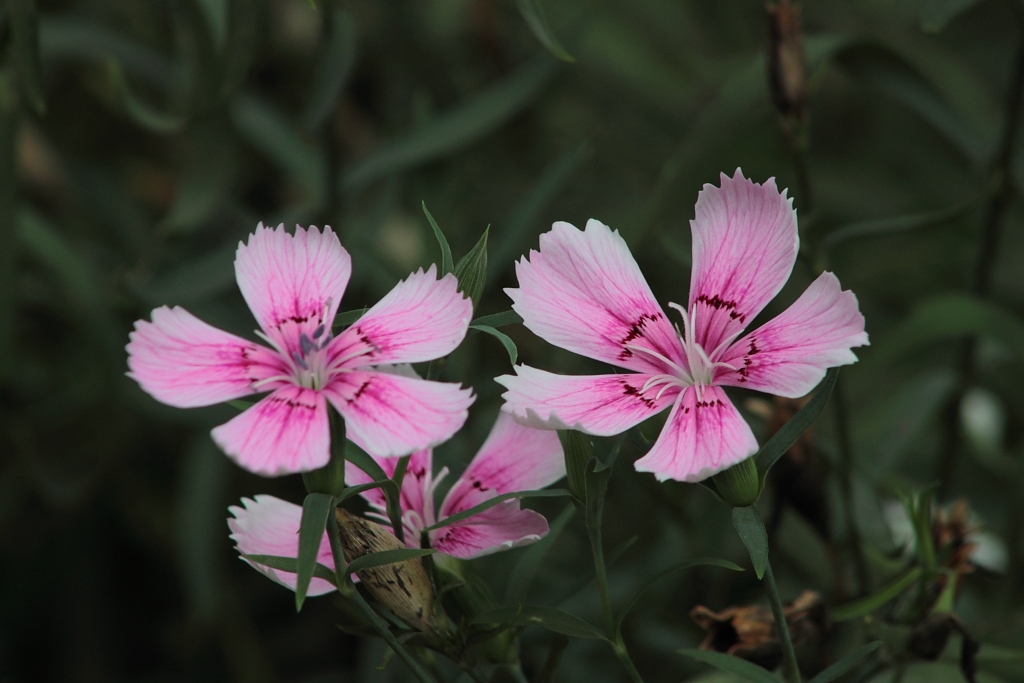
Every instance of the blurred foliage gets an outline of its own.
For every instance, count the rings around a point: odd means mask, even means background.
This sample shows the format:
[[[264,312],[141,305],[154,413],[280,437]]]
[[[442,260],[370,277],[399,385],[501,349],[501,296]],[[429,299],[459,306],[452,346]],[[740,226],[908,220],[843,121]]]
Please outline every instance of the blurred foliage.
[[[487,227],[487,276],[476,314],[506,312],[515,262],[555,220],[599,219],[622,232],[660,300],[684,301],[689,272],[689,221],[700,186],[739,166],[756,181],[775,176],[796,200],[804,245],[794,278],[762,318],[781,311],[825,267],[858,295],[873,343],[843,375],[830,405],[803,444],[810,461],[780,461],[762,498],[780,590],[787,599],[810,587],[856,616],[835,624],[817,669],[872,639],[887,643],[851,680],[891,680],[894,665],[905,681],[959,681],[957,633],[936,662],[914,661],[911,633],[952,580],[958,624],[980,644],[978,681],[1021,681],[1024,652],[1024,243],[1019,109],[1024,69],[1024,11],[1017,0],[818,0],[800,8],[808,70],[806,109],[779,114],[769,82],[768,14],[762,2],[669,0],[391,0],[52,0],[7,0],[0,8],[0,605],[0,680],[410,681],[400,661],[386,666],[382,641],[341,634],[337,598],[310,599],[297,616],[292,595],[238,561],[223,520],[238,497],[269,492],[298,503],[305,492],[298,477],[267,481],[236,468],[210,442],[208,430],[234,413],[228,406],[184,412],[158,404],[124,376],[127,332],[155,306],[180,304],[216,326],[247,336],[254,325],[233,282],[234,247],[257,223],[334,225],[354,262],[342,311],[368,307],[411,270],[441,260],[422,202],[446,232],[455,264],[475,247]],[[723,557],[750,567],[727,510],[701,487],[653,480],[630,467],[657,424],[621,444],[603,515],[612,596],[623,604],[660,571],[699,556]],[[648,681],[732,680],[676,653],[704,638],[688,611],[759,600],[763,591],[754,576],[699,566],[650,586],[622,628],[635,664]],[[597,620],[586,531],[563,498],[529,501],[553,520],[550,541],[473,563],[496,594]],[[589,361],[546,346],[519,325],[482,325],[440,370],[445,379],[471,384],[479,396],[466,430],[438,452],[443,462],[466,463],[493,420],[513,341],[523,362],[568,373],[594,370]],[[529,625],[520,633],[523,668],[530,680],[558,664],[553,680],[622,680],[614,658],[600,640],[563,640]],[[969,501],[988,568],[967,573],[925,542],[934,507],[960,497]],[[777,407],[753,394],[740,397],[763,444]],[[915,571],[912,590],[877,593]]]

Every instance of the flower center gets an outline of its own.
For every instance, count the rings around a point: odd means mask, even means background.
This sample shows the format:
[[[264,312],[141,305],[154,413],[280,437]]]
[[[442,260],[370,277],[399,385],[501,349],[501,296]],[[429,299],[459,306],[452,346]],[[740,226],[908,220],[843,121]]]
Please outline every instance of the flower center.
[[[699,400],[703,398],[704,388],[713,384],[715,369],[721,366],[735,371],[737,368],[730,364],[713,360],[719,357],[733,340],[736,335],[724,341],[709,355],[696,340],[696,307],[690,312],[678,304],[669,301],[669,306],[679,311],[683,321],[683,331],[676,325],[676,330],[686,361],[687,369],[661,354],[645,347],[631,344],[625,346],[633,351],[638,351],[658,359],[667,366],[668,373],[651,375],[640,390],[642,396],[658,387],[655,401],[669,388],[675,386],[681,387],[694,386]]]
[[[334,337],[331,333],[325,334],[325,325],[321,324],[314,331],[311,338],[304,333],[300,334],[299,343],[301,349],[292,352],[291,358],[295,374],[295,380],[298,385],[310,389],[319,390],[324,386],[329,375],[329,371],[325,349]]]

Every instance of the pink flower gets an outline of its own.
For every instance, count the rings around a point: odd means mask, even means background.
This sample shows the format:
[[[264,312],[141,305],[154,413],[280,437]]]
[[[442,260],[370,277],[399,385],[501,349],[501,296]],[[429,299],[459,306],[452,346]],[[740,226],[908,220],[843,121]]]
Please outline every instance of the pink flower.
[[[271,393],[236,417],[211,431],[214,442],[243,468],[267,476],[317,469],[329,461],[328,401],[344,417],[348,437],[367,450],[386,456],[398,456],[448,440],[464,424],[473,395],[456,384],[434,382],[380,371],[376,365],[428,361],[451,353],[466,335],[473,304],[458,291],[454,275],[437,279],[435,267],[411,274],[351,326],[334,338],[330,328],[351,273],[351,259],[331,229],[297,228],[294,235],[259,225],[246,244],[239,243],[234,266],[239,287],[262,331],[255,332],[270,348],[211,327],[180,307],[161,307],[152,312],[152,322],[138,321],[127,345],[129,374],[155,399],[176,407],[206,406],[262,392]]]
[[[742,337],[743,330],[782,289],[794,266],[798,247],[796,214],[785,192],[779,193],[773,178],[762,186],[746,179],[738,169],[732,178],[721,175],[721,189],[707,184],[699,194],[692,222],[693,260],[688,307],[669,303],[682,316],[682,330],[668,322],[621,236],[596,220],[589,221],[584,232],[562,222],[540,237],[540,249],[516,264],[520,288],[507,290],[527,328],[557,346],[634,372],[591,376],[561,376],[526,366],[516,366],[516,374],[496,378],[506,388],[504,409],[526,424],[551,428],[570,428],[596,435],[617,434],[670,407],[670,412],[662,432],[646,456],[634,463],[637,470],[654,473],[659,480],[700,481],[741,461],[758,451],[756,438],[721,387],[737,386],[794,398],[806,394],[820,382],[829,367],[857,362],[851,347],[869,344],[855,295],[842,289],[833,273],[823,272],[785,312]]]
[[[489,436],[464,473],[452,486],[435,515],[433,492],[447,473],[446,467],[435,477],[432,471],[432,451],[428,449],[412,453],[403,481],[400,496],[406,546],[418,548],[425,528],[503,493],[543,488],[563,477],[565,472],[562,448],[555,432],[528,428],[518,424],[508,415],[500,414]],[[539,513],[521,508],[518,500],[514,499],[499,504],[476,515],[429,532],[430,545],[439,552],[458,558],[469,559],[533,542],[548,534],[547,520]],[[302,507],[268,495],[261,495],[252,500],[242,498],[243,507],[229,506],[228,524],[239,553],[296,557]],[[379,488],[362,493],[374,510],[370,515],[376,517],[390,530],[385,511],[385,497]],[[274,580],[294,590],[296,575],[249,562],[255,568]],[[353,486],[371,481],[370,477],[348,463],[347,482]],[[318,552],[318,563],[334,567],[326,532]],[[328,582],[313,577],[309,594],[315,596],[334,589]],[[394,474],[397,459],[375,458],[390,477]]]
[[[432,451],[428,449],[413,453],[403,479],[400,498],[406,545],[420,547],[421,534],[428,527],[504,493],[541,489],[565,476],[564,455],[556,432],[530,428],[517,423],[508,415],[500,413],[487,439],[462,475],[452,486],[435,514],[434,491],[449,472],[445,467],[434,477],[432,465]],[[537,512],[521,509],[518,499],[511,499],[468,518],[429,532],[430,546],[442,553],[462,559],[473,558],[536,541],[548,533],[547,520]],[[386,500],[381,489],[372,489],[361,494],[375,510],[371,515],[388,524],[385,508]],[[346,479],[351,486],[372,481],[369,476],[347,462]],[[397,460],[375,458],[388,476],[393,476]]]

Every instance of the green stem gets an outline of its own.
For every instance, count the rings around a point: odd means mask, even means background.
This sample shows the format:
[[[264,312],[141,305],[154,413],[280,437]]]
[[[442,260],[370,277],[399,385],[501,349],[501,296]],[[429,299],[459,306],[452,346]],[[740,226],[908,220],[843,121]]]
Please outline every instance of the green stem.
[[[587,527],[595,568],[596,580],[602,603],[602,607],[607,631],[610,637],[615,639],[611,643],[616,654],[633,683],[644,683],[642,678],[632,662],[625,644],[616,626],[607,577],[607,569],[603,551],[603,541],[601,527],[601,515],[599,511]]]
[[[845,510],[847,533],[847,543],[854,562],[854,567],[858,583],[858,596],[867,595],[872,589],[861,544],[861,540],[854,507],[852,487],[853,465],[853,451],[847,416],[847,412],[842,375],[840,375],[834,388],[832,396],[833,415],[836,427],[839,456],[839,481],[843,506]]]
[[[616,653],[631,679],[635,683],[643,683],[643,679],[630,658],[627,648],[620,638],[614,647]]]
[[[600,527],[600,520],[597,520],[597,528],[588,528],[588,534],[592,551],[598,589],[600,594],[605,622],[609,634],[614,631],[614,616],[608,584],[606,563],[604,558],[602,533]]]
[[[436,679],[429,673],[397,639],[391,631],[388,625],[366,601],[357,589],[350,595],[370,621],[379,634],[388,644],[400,659],[404,661],[422,683],[436,683]],[[335,567],[335,572],[340,585],[347,580],[347,567],[340,541],[340,532],[335,514],[329,514],[327,524],[328,536]]]
[[[991,280],[998,251],[1001,228],[1014,196],[1013,155],[1016,146],[1024,96],[1024,35],[1018,45],[1005,107],[1006,115],[997,155],[993,163],[991,173],[996,185],[984,215],[980,242],[968,285],[968,291],[979,299],[988,299],[991,293]],[[943,418],[949,427],[940,459],[938,475],[940,484],[939,493],[947,496],[955,480],[955,472],[958,458],[963,445],[963,438],[959,409],[964,394],[975,380],[977,372],[977,337],[970,337],[962,343],[959,355],[959,382],[956,390],[943,411]],[[1024,10],[1016,3],[1011,3],[1020,31],[1024,34]]]
[[[776,626],[776,630],[782,645],[785,667],[788,680],[792,683],[801,683],[801,677],[794,648],[780,597],[771,566],[770,561],[766,561],[765,571],[763,579]]]

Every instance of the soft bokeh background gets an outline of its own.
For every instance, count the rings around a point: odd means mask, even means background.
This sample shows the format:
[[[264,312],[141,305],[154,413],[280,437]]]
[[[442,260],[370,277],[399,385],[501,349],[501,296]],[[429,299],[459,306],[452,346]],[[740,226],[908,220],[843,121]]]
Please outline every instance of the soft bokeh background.
[[[232,279],[233,250],[258,222],[334,226],[353,256],[353,278],[341,310],[370,305],[410,271],[440,258],[420,205],[425,201],[460,257],[490,224],[488,285],[478,315],[507,311],[514,263],[554,221],[598,218],[622,232],[661,301],[685,301],[689,278],[689,222],[700,187],[739,167],[758,182],[772,176],[796,198],[804,249],[793,279],[764,317],[781,310],[825,267],[858,295],[873,343],[839,383],[848,439],[829,410],[819,420],[804,463],[776,473],[761,504],[772,526],[773,555],[784,598],[815,588],[833,605],[881,585],[907,563],[896,494],[938,483],[938,502],[967,499],[985,533],[985,570],[968,575],[956,611],[983,646],[983,681],[1022,680],[1024,478],[1024,234],[1019,197],[1023,155],[1017,140],[1024,37],[1021,6],[1014,0],[817,0],[801,8],[809,74],[806,153],[799,162],[781,121],[769,89],[769,14],[756,0],[568,0],[543,3],[552,31],[577,61],[561,63],[545,50],[512,0],[269,0],[52,0],[7,0],[0,19],[0,681],[408,681],[400,661],[378,672],[384,647],[340,633],[333,598],[312,598],[296,616],[293,595],[240,563],[227,536],[226,508],[243,497],[268,492],[299,503],[304,491],[299,477],[265,481],[232,465],[210,442],[208,430],[234,414],[230,407],[178,411],[155,402],[126,377],[124,346],[133,321],[161,304],[181,305],[213,324],[248,336],[254,325]],[[629,466],[640,453],[631,440],[617,464],[606,511],[609,549],[636,538],[611,569],[613,593],[623,601],[662,566],[704,554],[748,563],[723,507],[698,486],[657,482]],[[626,624],[626,638],[647,681],[676,681],[705,672],[672,652],[704,637],[687,615],[697,603],[716,609],[763,597],[754,575],[707,569],[676,575],[648,592]],[[595,619],[599,609],[593,586],[565,597],[592,566],[579,520],[566,513],[558,537],[539,564],[522,549],[480,560],[477,567],[501,596],[512,572],[535,571],[527,599]],[[473,385],[479,397],[465,432],[438,453],[456,466],[474,453],[494,418],[508,357],[494,338],[472,334],[448,362],[443,378]],[[621,680],[617,661],[598,641],[572,641],[553,680]],[[523,362],[568,373],[594,370],[589,362],[552,348],[519,326],[507,327]],[[524,670],[536,676],[554,639],[535,627],[522,632]],[[774,407],[762,397],[737,395],[763,441]],[[909,667],[903,680],[960,681],[955,665]],[[864,637],[856,627],[838,627],[825,648],[836,656]],[[555,520],[570,504],[551,498],[535,505]]]

